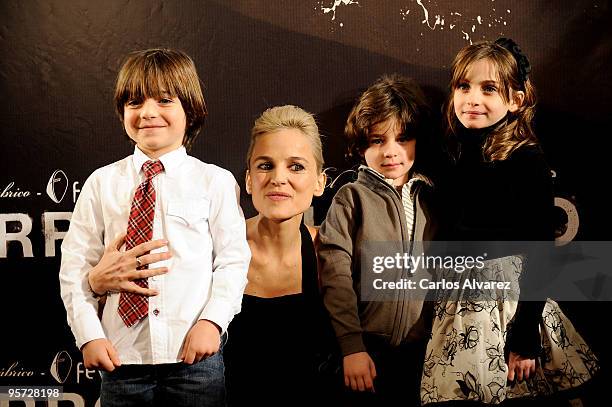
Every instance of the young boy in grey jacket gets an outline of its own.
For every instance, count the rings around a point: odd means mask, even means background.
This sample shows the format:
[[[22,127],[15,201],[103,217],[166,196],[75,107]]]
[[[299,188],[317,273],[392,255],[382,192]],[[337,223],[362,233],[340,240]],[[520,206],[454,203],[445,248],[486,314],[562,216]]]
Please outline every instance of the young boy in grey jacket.
[[[399,397],[408,401],[407,405],[418,405],[419,384],[424,355],[426,327],[431,319],[425,316],[423,296],[416,298],[412,290],[387,290],[384,297],[376,299],[362,297],[364,285],[373,269],[363,261],[379,242],[404,253],[411,253],[415,242],[432,241],[436,228],[431,215],[432,182],[415,167],[416,146],[427,134],[429,111],[421,91],[416,83],[398,75],[384,75],[363,93],[350,113],[344,132],[349,140],[349,151],[366,163],[358,169],[357,180],[340,188],[335,196],[319,232],[318,246],[319,266],[324,303],[329,312],[343,358],[344,383],[349,390],[345,393],[351,405],[382,405]],[[397,279],[415,277],[405,268],[397,271]]]

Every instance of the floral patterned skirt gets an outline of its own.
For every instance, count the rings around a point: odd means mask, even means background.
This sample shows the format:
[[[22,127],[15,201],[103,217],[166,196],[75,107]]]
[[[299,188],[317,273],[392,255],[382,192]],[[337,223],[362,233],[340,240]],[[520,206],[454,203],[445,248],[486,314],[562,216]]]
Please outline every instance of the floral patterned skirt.
[[[599,369],[598,360],[556,303],[548,298],[545,305],[540,330],[542,339],[543,353],[537,362],[536,373],[525,381],[511,385],[507,384],[507,367],[504,357],[506,329],[517,308],[517,302],[501,299],[471,301],[467,299],[453,301],[451,297],[443,298],[445,294],[441,291],[437,296],[431,337],[428,343],[421,384],[421,405],[454,400],[470,400],[490,404],[498,404],[506,399],[549,395],[555,392],[576,387],[588,381]],[[497,281],[503,280],[518,284],[522,263],[521,256],[510,256],[485,262],[487,270],[495,275]],[[468,278],[468,272],[461,278]]]

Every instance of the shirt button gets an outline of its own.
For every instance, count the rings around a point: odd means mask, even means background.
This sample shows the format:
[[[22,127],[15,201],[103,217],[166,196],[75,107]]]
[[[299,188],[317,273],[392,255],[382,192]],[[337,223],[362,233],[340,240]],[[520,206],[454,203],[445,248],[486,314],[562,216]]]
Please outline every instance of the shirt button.
[[[158,309],[154,309],[153,312],[154,315],[157,316],[159,315],[160,311]]]

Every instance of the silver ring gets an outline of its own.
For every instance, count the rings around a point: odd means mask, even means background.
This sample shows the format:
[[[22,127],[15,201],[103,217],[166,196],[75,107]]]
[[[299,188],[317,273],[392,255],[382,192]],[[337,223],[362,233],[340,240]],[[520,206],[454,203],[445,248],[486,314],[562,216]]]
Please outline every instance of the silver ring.
[[[142,263],[139,257],[136,257],[137,268],[141,267],[142,265]]]

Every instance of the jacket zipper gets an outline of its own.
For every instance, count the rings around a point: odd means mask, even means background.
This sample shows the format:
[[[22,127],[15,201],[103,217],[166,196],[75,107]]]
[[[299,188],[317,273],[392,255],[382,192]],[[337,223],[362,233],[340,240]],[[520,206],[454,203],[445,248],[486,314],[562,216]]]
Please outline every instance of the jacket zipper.
[[[398,191],[381,178],[379,175],[373,172],[368,168],[364,169],[377,179],[390,190],[392,191],[399,200],[402,208],[398,208],[396,201],[396,209],[400,214],[400,219],[404,219],[405,224],[405,213],[403,207],[403,203],[402,198]],[[414,198],[412,203],[413,207],[413,228],[411,232],[409,237],[410,241],[409,250],[409,254],[411,256],[414,245],[414,237],[416,229],[416,221],[417,217],[416,210],[416,200],[418,189],[420,189],[419,185],[415,186]],[[404,228],[402,228],[402,236],[404,236]],[[407,223],[406,225],[406,231],[407,229]]]
[[[405,229],[407,230],[407,223],[405,219],[406,218],[403,206],[402,198],[398,191],[390,185],[384,180],[383,180],[376,174],[366,169],[367,171],[393,192],[398,199],[401,205],[399,209],[396,200],[396,211],[398,211],[400,215],[400,222],[406,225]],[[413,207],[413,228],[410,234],[409,255],[410,257],[412,254],[414,242],[414,237],[416,229],[416,203],[417,191],[415,188],[414,198],[412,203]],[[404,318],[405,309],[407,305],[405,300],[406,294],[402,296],[399,312],[399,321],[398,332]],[[402,228],[402,239],[404,235],[404,228]],[[391,338],[393,342],[393,335]],[[404,246],[402,243],[402,247]]]

